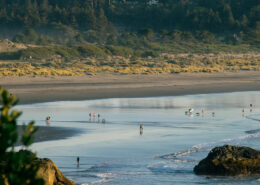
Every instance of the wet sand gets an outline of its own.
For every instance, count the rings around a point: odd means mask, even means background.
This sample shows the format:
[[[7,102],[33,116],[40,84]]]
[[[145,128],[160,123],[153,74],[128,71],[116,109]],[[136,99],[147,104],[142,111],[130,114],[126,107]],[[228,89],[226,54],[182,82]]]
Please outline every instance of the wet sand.
[[[80,134],[84,131],[78,129],[72,128],[59,127],[43,126],[37,126],[38,130],[35,135],[34,142],[34,143],[39,142],[47,141],[64,139],[75,136],[76,135]],[[22,126],[18,126],[18,130],[19,136],[21,136],[23,132],[23,130]],[[18,145],[21,144],[19,141]]]
[[[247,91],[260,90],[260,72],[234,72],[212,73],[191,73],[159,75],[112,75],[106,74],[95,76],[69,77],[4,77],[0,78],[0,84],[14,94],[18,95],[21,104],[56,101],[73,100],[99,99],[104,98],[117,98],[140,97],[166,96],[192,94],[243,91]]]

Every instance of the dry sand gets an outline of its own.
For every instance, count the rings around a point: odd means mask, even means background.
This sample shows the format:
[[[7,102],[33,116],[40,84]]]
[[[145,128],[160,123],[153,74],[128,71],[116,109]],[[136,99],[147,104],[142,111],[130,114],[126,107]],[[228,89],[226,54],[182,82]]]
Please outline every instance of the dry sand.
[[[14,94],[19,96],[21,104],[52,101],[94,99],[106,98],[137,97],[165,96],[191,94],[224,92],[260,90],[260,72],[225,72],[221,73],[196,73],[157,75],[106,75],[75,77],[4,77],[0,78],[0,84]]]

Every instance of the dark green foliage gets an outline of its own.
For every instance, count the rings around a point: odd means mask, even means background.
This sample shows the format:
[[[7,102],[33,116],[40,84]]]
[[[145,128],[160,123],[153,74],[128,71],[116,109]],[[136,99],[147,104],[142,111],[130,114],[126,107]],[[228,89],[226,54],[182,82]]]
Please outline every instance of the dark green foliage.
[[[27,29],[22,33],[18,33],[14,36],[13,41],[19,43],[36,44],[45,45],[49,44],[53,42],[53,39],[51,37],[43,35],[38,35],[35,30],[30,28],[31,29]]]
[[[96,46],[92,45],[88,45],[86,46],[79,46],[77,49],[77,50],[83,58],[84,57],[97,57],[104,56],[106,55],[104,51],[105,50],[103,50],[100,48]]]
[[[149,0],[138,1],[130,0],[106,0],[62,0],[11,0],[13,1],[0,0],[0,26],[26,30],[22,33],[17,33],[13,39],[16,42],[45,45],[56,42],[58,44],[65,44],[69,46],[81,45],[87,42],[98,44],[120,45],[136,49],[144,47],[151,49],[147,41],[155,41],[159,38],[163,41],[168,42],[172,41],[176,42],[183,41],[192,42],[196,41],[210,43],[216,40],[220,40],[231,44],[238,43],[236,40],[256,45],[255,40],[259,40],[258,27],[260,20],[260,0],[162,0],[158,0],[158,3],[151,4]],[[244,36],[232,41],[232,34],[238,35],[242,32]]]
[[[101,42],[101,37],[99,33],[93,30],[88,30],[90,31],[87,31],[85,35],[84,34],[86,41],[87,41],[91,43],[93,43],[97,42],[97,43]]]
[[[77,43],[84,43],[85,41],[82,35],[81,34],[77,34],[74,38],[75,39]]]
[[[152,29],[142,29],[138,31],[138,34],[145,37],[150,40],[152,40],[154,36],[154,33]]]
[[[153,57],[154,58],[159,56],[159,53],[155,51],[150,51],[152,50],[148,51],[144,51],[141,55],[143,57]]]
[[[44,184],[43,180],[36,177],[36,174],[38,170],[38,165],[34,163],[35,156],[36,155],[27,150],[22,150],[16,153],[13,148],[16,143],[17,143],[18,139],[17,124],[17,120],[22,113],[15,110],[11,110],[17,103],[18,101],[15,97],[9,94],[9,92],[0,88],[0,101],[1,105],[0,110],[1,111],[0,118],[0,184],[21,185],[42,185]],[[27,147],[31,144],[33,139],[33,135],[36,131],[34,128],[34,122],[30,122],[28,126],[24,126],[25,133],[22,137],[22,141],[23,146]]]
[[[212,43],[215,42],[215,35],[207,31],[197,31],[196,34],[196,38],[201,41],[208,43]]]
[[[39,59],[49,57],[56,54],[55,53],[52,49],[53,48],[44,47],[41,47],[37,48],[30,48],[23,50],[21,50],[15,53],[18,53],[18,58],[16,59],[31,59],[29,58],[35,59]]]
[[[27,126],[23,125],[24,136],[23,134],[22,139],[22,143],[25,144],[23,145],[27,147],[32,144],[32,143],[34,139],[33,133],[34,135],[37,132],[38,128],[35,129],[34,126],[34,122],[30,122]]]
[[[79,57],[80,55],[79,51],[75,48],[68,47],[64,46],[57,46],[55,47],[34,47],[17,51],[18,52],[8,52],[0,53],[0,59],[5,60],[20,60],[20,59],[24,60],[31,59],[46,59],[55,56],[59,56],[64,58],[68,58]]]
[[[106,48],[109,52],[110,53],[113,55],[123,56],[127,57],[133,55],[134,52],[133,49],[125,47],[119,46],[107,46]]]
[[[163,29],[171,30],[178,29],[188,31],[203,30],[207,30],[214,33],[222,33],[223,31],[234,32],[255,28],[254,27],[259,19],[260,5],[258,0],[194,0],[160,0],[155,4],[150,4],[148,0],[144,1],[116,0],[112,1],[98,0],[89,0],[85,1],[81,0],[32,0],[18,0],[6,1],[2,0],[0,3],[0,24],[7,26],[16,26],[35,27],[44,25],[59,24],[86,30],[94,30],[102,33],[115,32],[114,26],[131,30],[138,30],[141,28],[151,28],[142,30],[147,32],[142,32],[150,37],[151,31],[156,32]]]
[[[107,37],[106,44],[110,45],[115,44],[115,45],[118,44],[118,40],[116,35],[112,34],[109,34]]]
[[[25,33],[18,33],[18,34],[14,36],[13,40],[14,42],[23,43],[36,43],[38,39],[38,36],[36,32],[32,29],[27,29],[23,32]]]
[[[16,60],[20,59],[20,52],[2,52],[4,53],[0,53],[0,60]]]
[[[25,43],[26,39],[24,34],[20,33],[19,33],[14,36],[13,41],[19,43]]]
[[[93,45],[84,45],[86,46],[72,47],[61,46],[51,47],[36,47],[20,50],[16,52],[8,52],[0,53],[0,59],[3,60],[20,60],[20,59],[24,60],[33,59],[31,60],[43,59],[47,59],[56,56],[56,57],[67,58],[74,58],[95,57],[106,56],[105,50]]]

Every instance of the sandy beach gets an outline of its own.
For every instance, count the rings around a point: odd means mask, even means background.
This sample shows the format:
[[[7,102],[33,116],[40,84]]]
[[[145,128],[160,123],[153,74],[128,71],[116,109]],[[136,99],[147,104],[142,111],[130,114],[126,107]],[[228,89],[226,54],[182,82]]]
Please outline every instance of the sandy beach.
[[[20,104],[70,100],[79,100],[109,98],[145,97],[160,96],[166,96],[191,94],[242,91],[247,91],[260,90],[260,72],[251,72],[234,72],[212,73],[199,73],[169,74],[165,75],[161,74],[157,75],[112,75],[106,74],[95,76],[69,77],[4,77],[0,78],[0,85],[7,89],[14,94],[18,95],[20,99]]]
[[[260,72],[242,72],[240,73],[187,74],[150,76],[138,76],[103,75],[92,77],[75,77],[33,78],[26,77],[18,78],[1,78],[1,83],[13,93],[17,93],[24,104],[29,103],[62,100],[75,100],[94,99],[110,97],[139,97],[173,95],[180,95],[180,96],[147,98],[111,99],[102,100],[48,103],[41,105],[34,104],[30,105],[21,105],[20,110],[24,111],[21,120],[33,120],[42,125],[34,141],[38,143],[31,146],[31,150],[36,152],[41,157],[47,157],[53,160],[65,174],[69,178],[73,180],[78,184],[92,184],[96,183],[107,184],[105,180],[110,180],[108,184],[123,184],[127,181],[131,184],[138,182],[145,184],[178,184],[184,182],[183,184],[195,184],[202,183],[210,185],[223,183],[228,184],[241,183],[241,179],[219,177],[218,180],[197,176],[192,171],[193,167],[208,154],[213,147],[228,144],[246,146],[259,149],[259,122],[254,120],[259,116],[260,108]],[[97,122],[88,122],[88,112],[101,113],[101,118],[105,118],[107,122],[103,124]],[[44,119],[48,114],[52,119],[51,127],[45,126]],[[255,184],[256,179],[242,179],[244,184]],[[186,115],[185,111],[192,106],[195,115]],[[235,91],[245,91],[247,92],[211,94],[207,93],[224,92],[232,92]],[[144,124],[144,132],[139,132],[140,124]],[[75,163],[78,155],[80,159],[80,167]],[[206,93],[203,95],[181,96],[185,94],[197,94]],[[66,140],[54,141],[68,137],[73,137]],[[157,157],[168,155],[167,159]],[[253,109],[249,110],[251,102]],[[77,130],[83,131],[77,135]],[[205,116],[201,111],[205,109]],[[245,116],[241,113],[245,109]],[[53,142],[39,142],[51,140]],[[198,117],[197,112],[202,113]]]

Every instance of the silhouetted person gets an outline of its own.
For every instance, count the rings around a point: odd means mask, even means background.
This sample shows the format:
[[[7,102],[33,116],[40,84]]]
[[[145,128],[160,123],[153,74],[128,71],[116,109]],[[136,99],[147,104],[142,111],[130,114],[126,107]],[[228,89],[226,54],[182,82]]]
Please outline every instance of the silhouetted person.
[[[140,135],[143,135],[144,125],[145,124],[140,124]]]
[[[50,116],[47,116],[46,119],[46,124],[49,125],[50,125]]]
[[[101,117],[99,113],[98,115],[98,122],[100,122],[100,117]]]
[[[80,161],[80,157],[77,157],[77,165],[79,168]]]
[[[91,121],[91,113],[89,113],[89,121]]]
[[[203,108],[202,110],[202,117],[206,116],[205,115],[205,112]]]
[[[93,114],[93,121],[95,121],[95,118],[96,114],[94,112]]]

